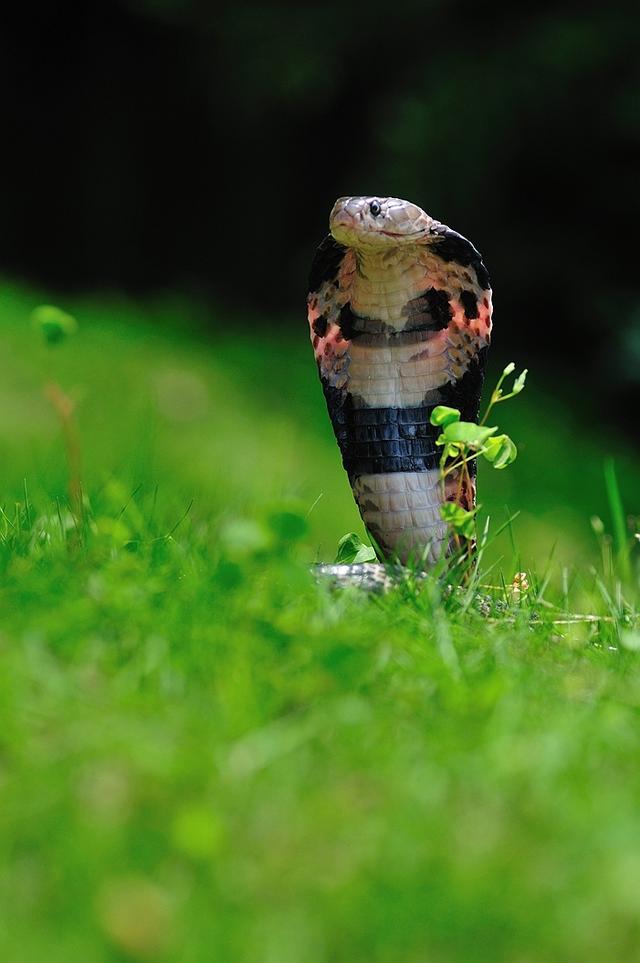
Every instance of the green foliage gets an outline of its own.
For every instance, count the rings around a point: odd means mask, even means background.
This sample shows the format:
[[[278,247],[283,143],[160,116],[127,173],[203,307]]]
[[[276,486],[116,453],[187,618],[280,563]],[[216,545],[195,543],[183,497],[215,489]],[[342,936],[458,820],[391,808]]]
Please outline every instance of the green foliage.
[[[493,512],[510,499],[523,511],[522,561],[504,540],[478,546],[483,560],[472,590],[437,577],[410,581],[383,597],[332,594],[313,583],[308,564],[358,522],[305,344],[292,345],[286,384],[271,377],[283,352],[263,324],[250,341],[229,336],[226,320],[213,346],[185,332],[187,307],[180,311],[180,332],[163,331],[152,309],[79,304],[77,315],[90,321],[57,360],[62,382],[83,397],[77,415],[83,444],[85,514],[76,519],[66,496],[67,467],[56,420],[40,393],[41,371],[24,318],[29,296],[4,288],[0,335],[3,356],[12,358],[1,384],[0,431],[5,454],[0,519],[0,956],[9,963],[201,962],[358,963],[437,960],[443,963],[543,960],[612,963],[636,954],[638,909],[636,843],[638,837],[640,660],[637,611],[614,563],[605,576],[581,536],[582,519],[607,512],[598,449],[555,414],[551,438],[544,393],[523,398],[517,425],[531,465],[493,473],[485,491]],[[619,463],[620,498],[632,505],[640,473],[623,452]],[[558,567],[544,562],[559,528],[563,536]],[[570,472],[576,458],[583,469],[579,487]],[[634,586],[638,559],[629,554]],[[527,569],[529,588],[514,577]]]
[[[497,404],[512,398],[521,393],[525,385],[527,369],[515,378],[511,391],[505,394],[502,387],[506,378],[514,372],[515,365],[512,361],[504,369],[492,393],[488,407],[480,423],[460,421],[460,410],[445,406],[436,406],[431,415],[431,425],[443,428],[435,444],[441,448],[440,469],[443,493],[447,476],[458,473],[461,488],[471,489],[472,485],[469,469],[470,462],[482,456],[494,469],[501,470],[512,464],[517,456],[517,446],[507,434],[496,435],[497,426],[487,427],[485,423],[492,408]],[[455,538],[473,542],[476,537],[475,521],[476,511],[466,511],[456,503],[444,502],[441,508],[441,516],[448,524]]]
[[[447,423],[440,436],[436,439],[436,444],[443,447],[441,458],[441,465],[449,458],[464,457],[471,453],[478,453],[482,452],[489,437],[497,431],[497,427],[483,427],[474,423],[455,420]],[[438,411],[437,407],[433,413]]]
[[[432,425],[444,428],[455,422],[459,422],[461,417],[459,410],[451,407],[440,405],[442,406],[436,406],[432,412],[430,421]]]
[[[519,394],[524,388],[528,371],[525,369],[514,380],[511,391],[505,394],[502,387],[504,381],[515,369],[515,365],[512,361],[504,369],[492,394],[485,418],[485,420],[490,409],[496,404],[500,402],[505,401]]]
[[[458,504],[454,502],[445,502],[441,507],[441,516],[450,526],[456,533],[465,538],[471,540],[475,538],[475,518],[478,510],[468,511],[464,509]]]
[[[505,434],[501,434],[487,439],[482,453],[484,458],[496,469],[502,469],[513,463],[517,455],[517,449],[510,437]]]
[[[339,540],[337,552],[335,560],[336,564],[349,564],[373,562],[377,560],[375,551],[371,546],[364,543],[356,533],[351,532],[346,534]]]

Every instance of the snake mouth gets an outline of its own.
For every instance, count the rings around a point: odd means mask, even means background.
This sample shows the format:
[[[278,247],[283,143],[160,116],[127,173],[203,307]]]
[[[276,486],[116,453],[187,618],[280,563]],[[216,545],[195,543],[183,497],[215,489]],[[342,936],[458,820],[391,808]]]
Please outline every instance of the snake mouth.
[[[425,233],[425,229],[423,229],[418,231],[409,233],[396,232],[384,231],[374,232],[376,233],[380,233],[390,237],[404,238],[415,237],[419,236]]]

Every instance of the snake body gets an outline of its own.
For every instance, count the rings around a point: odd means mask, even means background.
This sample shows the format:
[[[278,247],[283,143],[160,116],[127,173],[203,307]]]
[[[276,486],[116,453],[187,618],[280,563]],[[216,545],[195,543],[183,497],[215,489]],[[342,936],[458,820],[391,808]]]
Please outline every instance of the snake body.
[[[429,423],[434,406],[442,404],[458,408],[464,421],[477,420],[486,354],[493,324],[490,279],[479,252],[467,239],[428,215],[417,205],[397,198],[343,197],[335,203],[330,216],[330,233],[316,251],[309,278],[308,311],[311,338],[328,409],[343,460],[362,519],[383,558],[427,565],[439,556],[448,543],[447,528],[440,515],[441,499],[458,500],[466,509],[475,506],[475,490],[460,489],[459,480],[450,476],[443,496],[438,467],[439,457],[435,442],[440,431]]]

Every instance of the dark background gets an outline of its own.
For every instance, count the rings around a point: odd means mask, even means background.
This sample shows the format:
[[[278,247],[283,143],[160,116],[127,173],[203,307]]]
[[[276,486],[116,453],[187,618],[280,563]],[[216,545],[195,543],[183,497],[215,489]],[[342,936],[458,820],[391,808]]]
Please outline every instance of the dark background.
[[[96,289],[154,293],[168,289],[233,307],[239,316],[289,324],[303,309],[308,266],[335,196],[352,193],[406,196],[474,241],[483,253],[493,279],[499,351],[571,382],[607,416],[626,412],[630,426],[640,397],[640,307],[636,226],[639,205],[640,129],[640,17],[631,4],[490,7],[442,0],[374,2],[358,7],[335,2],[311,5],[125,0],[81,8],[68,4],[24,5],[2,15],[0,54],[3,129],[0,250],[3,272],[64,291]]]

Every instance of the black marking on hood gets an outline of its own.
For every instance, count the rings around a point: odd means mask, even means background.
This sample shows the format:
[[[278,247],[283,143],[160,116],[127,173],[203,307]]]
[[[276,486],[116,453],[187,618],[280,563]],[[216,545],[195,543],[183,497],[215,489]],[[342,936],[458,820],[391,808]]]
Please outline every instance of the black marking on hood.
[[[472,358],[464,375],[457,382],[444,384],[438,391],[441,399],[440,403],[461,410],[461,420],[475,422],[478,418],[481,394],[486,364],[487,346],[480,348],[476,356]]]
[[[431,229],[431,236],[434,241],[433,250],[436,255],[446,262],[453,262],[462,266],[474,268],[478,282],[483,289],[490,289],[490,280],[488,272],[482,260],[481,254],[468,239],[444,225],[439,225]]]
[[[340,311],[338,322],[340,328],[343,336],[347,340],[351,340],[356,336],[357,332],[354,325],[355,317],[351,309],[350,303],[346,302],[343,306]]]
[[[467,320],[471,321],[478,317],[478,302],[474,293],[469,290],[463,290],[460,295],[460,301],[464,309]]]
[[[336,281],[342,259],[347,249],[335,240],[332,235],[328,235],[320,244],[313,259],[308,282],[308,291],[313,292],[318,290],[324,282]]]
[[[324,314],[320,314],[312,323],[312,328],[315,334],[322,338],[324,338],[327,332],[328,327],[328,323],[327,319]]]
[[[448,291],[430,288],[408,302],[401,311],[410,318],[405,325],[403,331],[436,331],[447,327],[453,315],[453,311],[449,302],[450,295]]]

